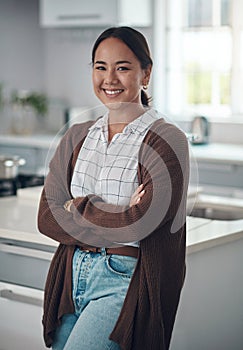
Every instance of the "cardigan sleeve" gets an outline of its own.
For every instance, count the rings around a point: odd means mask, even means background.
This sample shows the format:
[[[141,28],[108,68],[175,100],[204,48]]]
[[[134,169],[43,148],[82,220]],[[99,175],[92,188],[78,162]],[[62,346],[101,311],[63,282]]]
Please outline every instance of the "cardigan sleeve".
[[[39,229],[60,242],[71,244],[79,242],[91,245],[108,247],[141,240],[150,234],[159,226],[176,216],[184,189],[183,182],[183,168],[188,151],[186,137],[178,128],[171,124],[159,122],[147,134],[140,150],[138,176],[144,185],[145,193],[140,203],[134,206],[118,206],[104,202],[101,197],[91,194],[87,196],[75,198],[71,207],[71,214],[63,209],[64,202],[72,197],[69,191],[70,179],[70,169],[73,158],[73,150],[76,146],[75,142],[67,142],[69,137],[65,136],[50,165],[50,171],[46,180],[44,191],[41,201],[42,205],[39,216]],[[49,220],[49,226],[44,227]]]

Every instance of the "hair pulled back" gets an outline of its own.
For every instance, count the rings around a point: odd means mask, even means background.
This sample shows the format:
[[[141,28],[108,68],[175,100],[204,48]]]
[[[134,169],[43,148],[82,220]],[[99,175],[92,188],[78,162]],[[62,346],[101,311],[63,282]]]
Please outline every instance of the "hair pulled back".
[[[92,51],[92,64],[94,64],[95,54],[98,47],[101,42],[106,39],[111,38],[116,38],[120,40],[125,43],[138,59],[141,65],[141,68],[144,69],[148,68],[150,66],[152,67],[153,63],[148,45],[146,40],[144,36],[138,31],[130,27],[123,26],[121,27],[112,27],[107,29],[99,36],[94,44]],[[144,90],[141,90],[141,100],[143,105],[148,106],[151,99],[147,95]]]

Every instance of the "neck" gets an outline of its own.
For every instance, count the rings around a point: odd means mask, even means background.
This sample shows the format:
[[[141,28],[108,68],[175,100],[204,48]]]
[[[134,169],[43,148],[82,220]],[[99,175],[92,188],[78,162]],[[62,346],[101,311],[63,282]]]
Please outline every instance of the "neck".
[[[131,108],[122,108],[114,110],[115,109],[110,109],[109,112],[108,124],[109,136],[108,138],[110,142],[114,135],[118,133],[122,133],[123,129],[130,123],[144,113],[145,111],[144,107],[142,105],[132,104],[134,105],[129,107]]]
[[[121,108],[111,109],[109,111],[109,124],[123,124],[127,125],[128,124],[137,118],[145,112],[145,108],[141,105],[140,104],[130,103],[131,104],[122,105]]]

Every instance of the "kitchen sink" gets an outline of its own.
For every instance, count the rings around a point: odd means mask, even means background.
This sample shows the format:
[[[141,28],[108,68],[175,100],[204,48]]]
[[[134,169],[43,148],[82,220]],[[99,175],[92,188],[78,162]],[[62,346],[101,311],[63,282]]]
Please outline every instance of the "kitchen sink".
[[[236,220],[243,219],[243,201],[242,199],[226,197],[218,196],[211,195],[199,194],[196,201],[194,206],[189,215],[195,217],[206,218],[214,220]]]

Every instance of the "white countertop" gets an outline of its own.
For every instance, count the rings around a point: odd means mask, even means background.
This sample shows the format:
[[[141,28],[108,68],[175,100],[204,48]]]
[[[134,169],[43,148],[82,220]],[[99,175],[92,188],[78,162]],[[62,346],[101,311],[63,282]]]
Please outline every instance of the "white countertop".
[[[226,144],[220,143],[208,143],[210,144],[198,145],[191,145],[190,150],[194,157],[198,160],[210,162],[215,163],[222,163],[239,165],[243,165],[243,145]]]
[[[41,187],[34,187],[36,188],[31,188],[19,190],[17,197],[12,197],[0,198],[0,240],[17,241],[20,243],[31,243],[35,245],[40,245],[52,247],[56,247],[59,243],[39,233],[37,226],[37,214],[39,199],[41,191]],[[191,253],[217,245],[226,243],[238,239],[243,238],[243,220],[227,221],[222,221],[191,217],[187,217],[188,232],[187,235],[187,253]]]
[[[49,147],[56,148],[62,136],[58,134],[54,135],[47,134],[45,135],[34,134],[29,136],[27,135],[21,136],[23,135],[0,135],[0,144],[5,146],[9,145],[14,146],[23,146],[30,147],[43,148],[48,149]]]

